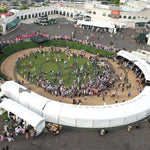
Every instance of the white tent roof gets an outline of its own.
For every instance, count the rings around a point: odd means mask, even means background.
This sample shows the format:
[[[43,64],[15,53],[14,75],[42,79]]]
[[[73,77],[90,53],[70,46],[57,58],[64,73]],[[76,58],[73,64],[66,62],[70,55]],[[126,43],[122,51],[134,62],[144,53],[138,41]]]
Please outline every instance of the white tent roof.
[[[134,64],[138,66],[140,68],[144,75],[146,80],[149,81],[150,81],[150,65],[147,63],[145,62],[147,61],[141,60],[134,63]]]
[[[97,27],[108,28],[113,28],[114,30],[115,26],[115,25],[110,23],[104,22],[98,22],[84,21],[78,20],[77,23],[77,25],[81,25],[79,24],[84,25],[85,25]]]
[[[124,57],[125,58],[130,61],[131,61],[140,68],[144,75],[146,80],[149,81],[150,81],[150,66],[146,61],[141,59],[137,56],[136,56],[134,52],[132,53],[130,53],[122,50],[118,52],[117,55],[120,56]]]
[[[121,56],[127,59],[128,60],[134,62],[132,61],[137,61],[138,58],[132,54],[123,50],[121,50],[116,54],[119,56]]]
[[[142,93],[141,93],[136,97],[126,102],[112,105],[98,106],[89,106],[77,105],[73,105],[62,103],[54,102],[52,101],[48,103],[43,111],[44,116],[46,119],[48,121],[69,126],[82,127],[96,128],[103,127],[113,127],[128,124],[139,120],[147,116],[150,111],[150,103],[149,98],[150,94],[148,92],[150,89],[150,87],[145,87],[145,88]]]
[[[131,54],[132,54],[138,57],[138,58],[146,60],[147,59],[147,55],[141,53],[136,51],[132,51]]]
[[[146,86],[142,92],[137,96],[131,100],[121,103],[111,105],[95,106],[76,105],[53,101],[52,100],[46,101],[48,99],[36,94],[32,92],[31,93],[27,93],[23,92],[24,93],[23,97],[27,97],[25,98],[24,99],[19,96],[19,103],[23,99],[24,103],[21,104],[26,106],[25,100],[27,100],[30,109],[35,112],[39,110],[43,112],[40,115],[44,117],[46,121],[60,124],[64,125],[77,127],[94,128],[102,128],[107,127],[105,128],[125,125],[137,121],[146,117],[150,114],[150,99],[149,101],[150,93],[150,86]],[[5,93],[5,89],[6,87],[6,91],[8,86],[15,85],[15,84],[10,83],[13,81],[7,81],[6,83],[7,85],[2,86],[2,91]],[[37,99],[38,105],[36,103],[36,99]],[[6,92],[8,95],[12,95],[10,94]],[[42,106],[42,108],[40,105],[41,102]],[[34,107],[36,106],[36,110]],[[15,94],[18,95],[18,93]],[[30,100],[27,99],[29,98]],[[44,103],[42,102],[45,101]]]
[[[23,87],[22,85],[18,84],[17,83],[13,81],[8,81],[10,82],[4,82],[6,83],[2,85],[2,93],[7,96],[11,98],[13,100],[21,104],[37,113],[42,116],[42,110],[46,104],[46,103],[50,101],[50,100],[31,91],[29,92],[28,93],[27,88]]]
[[[45,119],[42,117],[33,112],[25,107],[17,103],[12,100],[7,98],[3,98],[3,100],[0,104],[1,107],[7,111],[12,112],[12,113],[26,121],[27,123],[34,127],[34,128],[37,132],[37,135],[41,133],[43,130],[45,126]]]

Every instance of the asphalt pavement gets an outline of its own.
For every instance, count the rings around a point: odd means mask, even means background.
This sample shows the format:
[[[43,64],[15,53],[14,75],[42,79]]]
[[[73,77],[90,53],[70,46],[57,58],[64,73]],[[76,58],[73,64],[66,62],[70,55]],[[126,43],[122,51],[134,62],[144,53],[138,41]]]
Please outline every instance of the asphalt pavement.
[[[111,41],[112,41],[114,45],[113,46],[118,48],[122,48],[131,50],[144,49],[149,51],[150,49],[150,45],[149,47],[146,43],[144,44],[138,44],[133,42],[132,36],[133,34],[136,38],[139,34],[135,29],[124,29],[124,30],[120,32],[120,35],[116,34],[112,36],[112,34],[103,32],[104,33],[98,32],[93,32],[74,27],[74,23],[75,21],[68,20],[62,17],[62,16],[55,15],[52,17],[52,16],[48,18],[57,18],[56,19],[57,23],[52,25],[47,26],[43,26],[32,23],[34,19],[26,20],[23,21],[17,29],[5,35],[1,35],[0,37],[0,41],[3,40],[14,39],[16,36],[26,34],[33,34],[33,32],[38,32],[47,34],[51,36],[58,35],[63,35],[72,36],[72,32],[76,31],[76,38],[82,40],[89,36],[89,40],[92,41],[92,35],[96,36],[95,37],[95,41],[103,45],[108,46],[110,42]],[[121,34],[123,37],[127,37],[126,41],[125,38],[121,38]]]
[[[147,124],[143,122],[140,126],[141,127],[137,128],[133,127],[132,131],[130,132],[127,131],[127,127],[118,128],[109,130],[108,133],[103,136],[100,136],[99,131],[99,129],[83,129],[79,128],[63,127],[63,129],[58,136],[53,136],[52,134],[48,133],[43,133],[37,137],[33,141],[32,137],[25,141],[25,135],[14,136],[15,141],[9,143],[8,141],[2,142],[0,142],[0,150],[1,150],[8,145],[9,146],[9,150],[149,150],[150,148],[150,141],[149,143],[150,135],[150,124]],[[3,123],[4,123],[1,117],[0,120],[0,134],[2,133]]]

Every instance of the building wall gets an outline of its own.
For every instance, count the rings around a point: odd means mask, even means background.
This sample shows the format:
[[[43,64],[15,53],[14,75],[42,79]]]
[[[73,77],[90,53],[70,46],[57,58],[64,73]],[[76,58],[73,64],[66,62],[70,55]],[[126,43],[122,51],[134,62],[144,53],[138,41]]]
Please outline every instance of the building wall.
[[[149,22],[150,20],[150,9],[145,9],[141,11],[137,12],[132,12],[122,11],[121,10],[119,15],[113,15],[111,14],[111,10],[113,10],[113,6],[111,9],[107,7],[108,8],[96,8],[96,3],[85,3],[85,6],[83,7],[75,7],[75,4],[73,7],[69,7],[65,6],[61,7],[57,5],[53,5],[45,7],[31,8],[28,10],[21,10],[15,13],[15,15],[11,17],[8,17],[8,18],[1,21],[1,24],[6,24],[10,22],[16,18],[17,17],[22,20],[25,19],[34,18],[38,17],[42,15],[47,15],[56,14],[57,11],[57,13],[66,17],[74,17],[77,13],[81,13],[85,16],[87,15],[91,17],[91,21],[96,22],[107,22],[115,24],[118,26],[121,26],[121,24],[125,24],[127,26],[125,27],[134,28],[136,27],[136,23],[141,22]],[[90,12],[92,13],[89,13]]]

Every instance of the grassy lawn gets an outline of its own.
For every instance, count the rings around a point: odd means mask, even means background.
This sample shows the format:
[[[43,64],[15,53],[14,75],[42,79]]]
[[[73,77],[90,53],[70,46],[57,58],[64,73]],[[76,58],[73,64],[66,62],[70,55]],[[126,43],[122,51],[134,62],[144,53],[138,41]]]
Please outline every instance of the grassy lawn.
[[[61,47],[62,46],[64,47],[69,46],[69,48],[74,49],[81,50],[85,49],[84,50],[90,53],[99,54],[101,56],[106,57],[111,56],[116,54],[114,53],[103,50],[95,48],[97,47],[92,47],[88,45],[84,45],[77,43],[72,42],[63,40],[51,40],[41,45],[45,46],[43,47],[47,46],[48,47],[54,45]],[[30,48],[35,48],[40,46],[35,43],[31,41],[29,42],[23,42],[16,44],[11,45],[4,48],[3,50],[4,50],[3,54],[0,54],[0,66],[2,63],[7,57],[16,52]],[[0,71],[0,77],[5,78],[3,79],[8,80],[6,76],[1,72],[1,69]],[[70,82],[69,80],[68,82]],[[71,77],[72,79],[72,76]]]
[[[69,87],[73,85],[73,81],[76,80],[78,80],[78,76],[80,78],[80,82],[83,83],[87,83],[88,81],[88,76],[84,79],[85,72],[89,72],[89,74],[93,77],[94,68],[90,59],[85,58],[87,57],[80,58],[82,57],[74,57],[68,53],[60,52],[52,52],[52,50],[49,54],[49,52],[38,53],[32,54],[28,57],[20,60],[18,66],[18,73],[24,78],[30,74],[30,79],[29,81],[33,83],[36,83],[36,78],[38,76],[43,78],[41,79],[48,80],[51,84],[58,85],[59,83],[59,79],[63,80],[64,85],[65,87]],[[79,68],[82,68],[83,66],[83,72],[81,76],[79,73]],[[99,67],[99,69],[100,73],[103,69]],[[36,75],[36,77],[34,77],[35,73]],[[68,54],[68,58],[67,56]],[[72,69],[71,67],[72,65]],[[26,73],[25,71],[26,69]]]

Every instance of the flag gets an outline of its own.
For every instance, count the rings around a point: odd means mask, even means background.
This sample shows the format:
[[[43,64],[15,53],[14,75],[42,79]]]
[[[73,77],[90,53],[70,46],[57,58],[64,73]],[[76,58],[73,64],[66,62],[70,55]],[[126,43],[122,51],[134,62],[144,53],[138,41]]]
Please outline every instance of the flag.
[[[3,8],[6,8],[6,5],[3,5]]]

